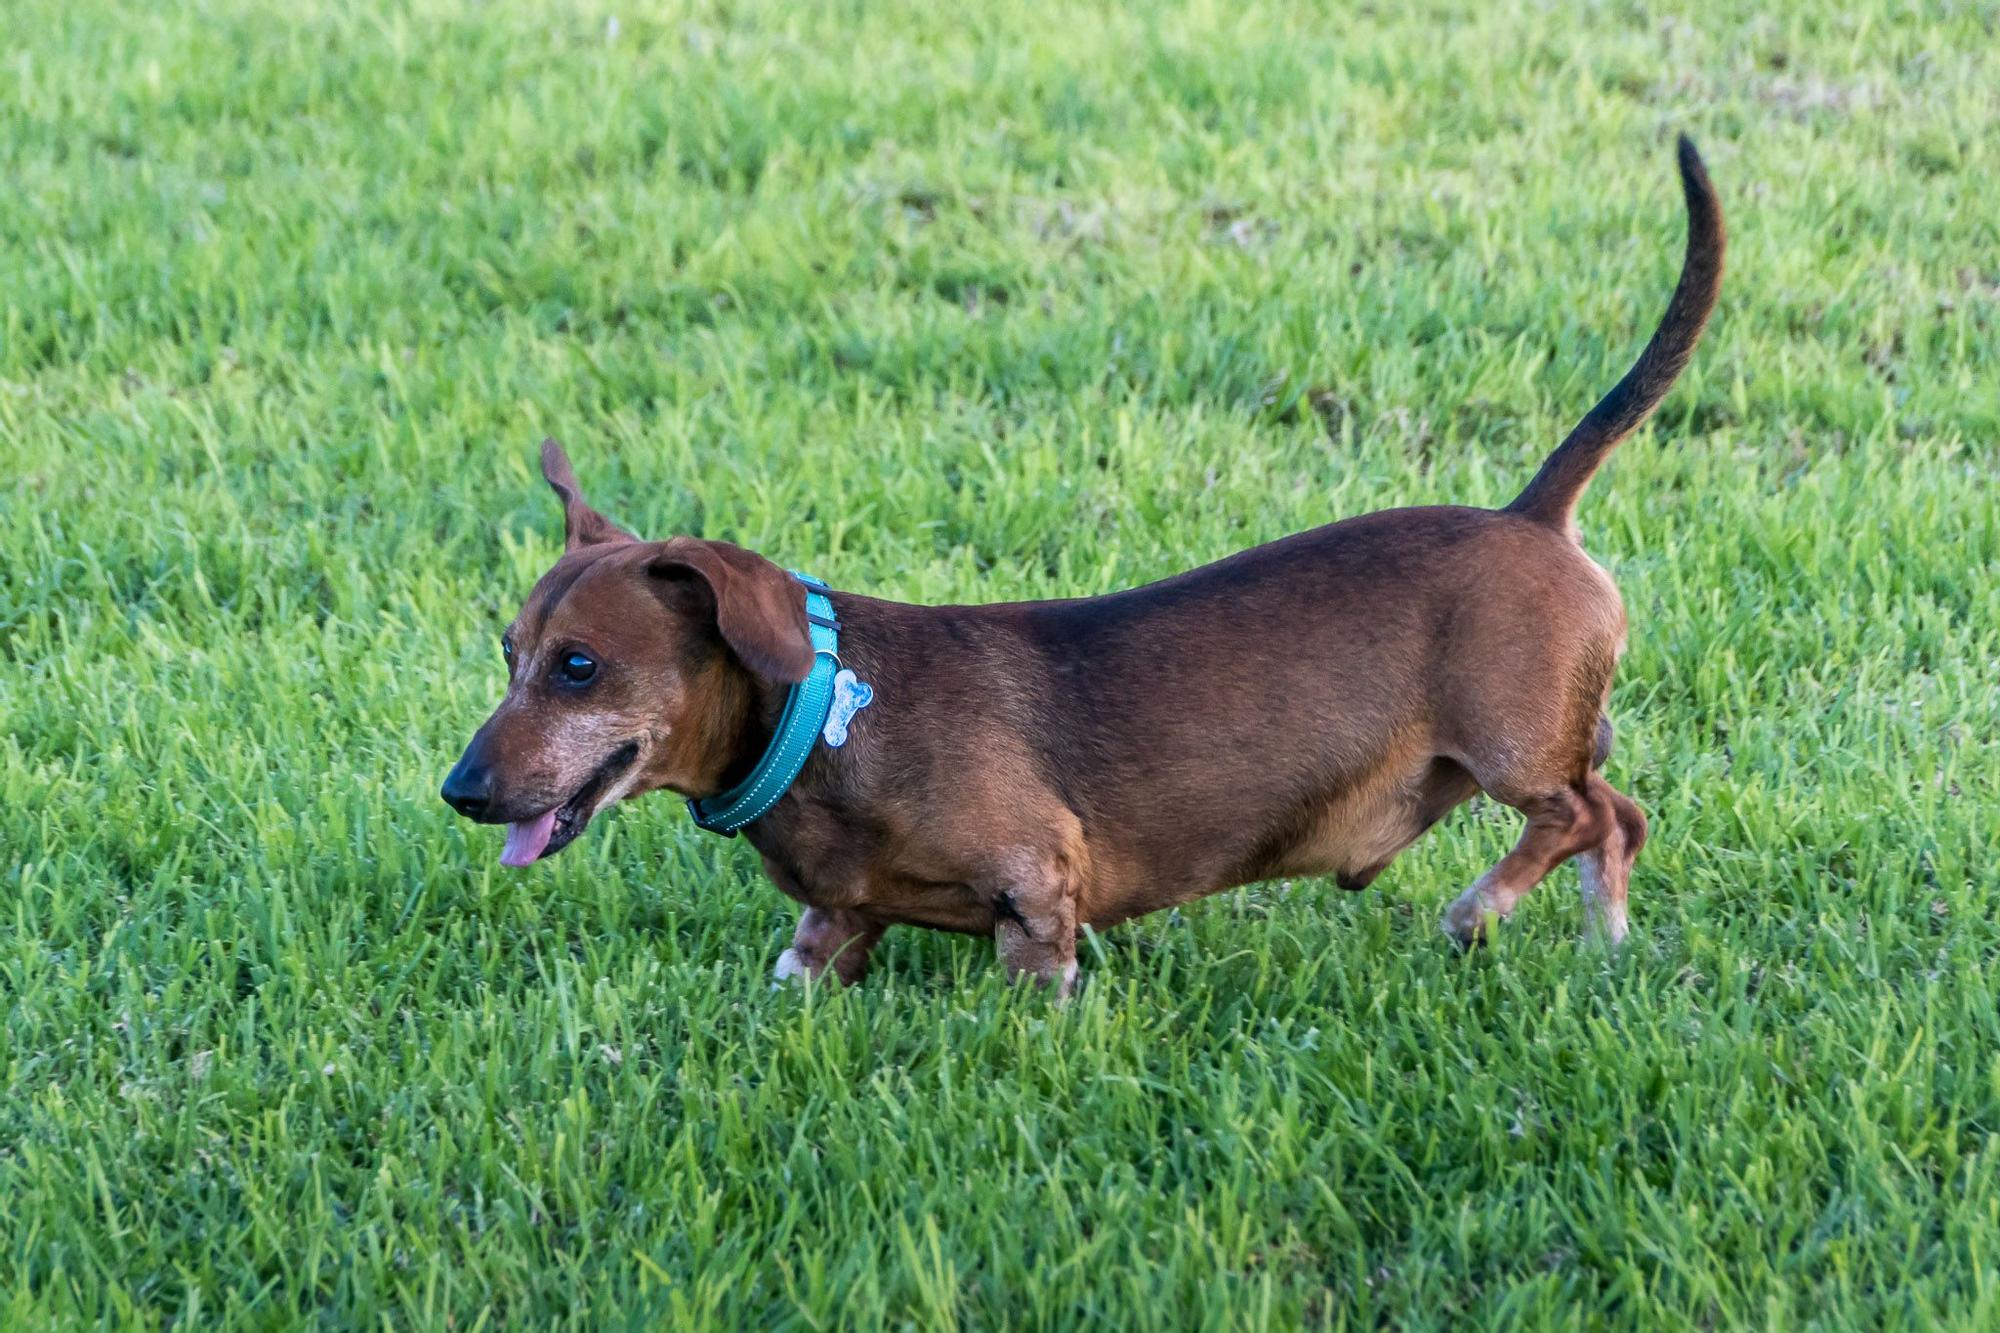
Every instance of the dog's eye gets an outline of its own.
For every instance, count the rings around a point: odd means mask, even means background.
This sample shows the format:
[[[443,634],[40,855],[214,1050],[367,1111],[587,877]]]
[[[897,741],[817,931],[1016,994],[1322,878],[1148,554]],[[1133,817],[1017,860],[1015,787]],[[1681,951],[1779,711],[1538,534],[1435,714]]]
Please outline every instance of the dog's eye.
[[[515,649],[510,637],[503,636],[501,644],[504,662],[511,668],[513,664],[515,655]]]
[[[563,659],[558,668],[563,678],[571,683],[580,684],[588,681],[596,674],[597,666],[595,660],[580,652],[572,652]]]

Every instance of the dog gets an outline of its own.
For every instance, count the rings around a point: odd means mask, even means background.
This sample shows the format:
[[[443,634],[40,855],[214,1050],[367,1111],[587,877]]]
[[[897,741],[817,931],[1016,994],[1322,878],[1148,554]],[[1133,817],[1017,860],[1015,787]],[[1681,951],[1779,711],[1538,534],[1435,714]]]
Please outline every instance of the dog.
[[[777,975],[858,982],[887,927],[908,924],[993,937],[1007,971],[1067,994],[1075,983],[1077,935],[1252,881],[1327,873],[1358,890],[1447,813],[1480,791],[1526,816],[1519,843],[1449,905],[1442,928],[1463,947],[1477,945],[1558,864],[1579,859],[1587,932],[1615,944],[1627,935],[1627,879],[1648,832],[1642,809],[1601,776],[1614,734],[1604,709],[1628,622],[1613,579],[1582,551],[1572,515],[1584,488],[1615,445],[1647,419],[1689,362],[1718,297],[1726,239],[1718,201],[1697,151],[1683,136],[1677,158],[1689,224],[1682,271],[1662,321],[1637,360],[1505,508],[1421,507],[1371,513],[1282,539],[1144,587],[1075,600],[928,608],[831,590],[732,543],[688,537],[642,542],[588,506],[561,446],[545,442],[542,471],[563,505],[566,544],[502,639],[508,690],[443,783],[442,799],[471,820],[508,825],[502,862],[525,866],[559,851],[614,802],[663,788],[683,795],[705,826],[746,836],[771,880],[804,908]]]

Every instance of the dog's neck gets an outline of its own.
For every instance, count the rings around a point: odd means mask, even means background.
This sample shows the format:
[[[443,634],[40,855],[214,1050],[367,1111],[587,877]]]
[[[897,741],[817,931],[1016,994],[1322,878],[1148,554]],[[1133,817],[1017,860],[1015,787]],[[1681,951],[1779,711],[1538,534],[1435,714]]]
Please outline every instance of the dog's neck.
[[[729,729],[717,750],[729,756],[715,790],[727,790],[747,778],[773,742],[792,687],[755,676],[732,661],[726,706],[720,713]],[[839,663],[893,698],[899,693],[893,680],[905,647],[900,640],[901,623],[892,612],[898,608],[869,598],[835,593],[834,606],[840,620]],[[824,794],[831,785],[846,793],[869,768],[862,756],[879,751],[880,744],[844,744],[837,750],[817,740],[791,789]],[[863,713],[857,726],[872,730],[884,714],[878,706]]]
[[[723,672],[723,697],[714,713],[723,724],[718,728],[722,742],[715,749],[727,757],[713,783],[714,792],[726,791],[749,776],[771,744],[792,687],[765,679],[732,662]]]

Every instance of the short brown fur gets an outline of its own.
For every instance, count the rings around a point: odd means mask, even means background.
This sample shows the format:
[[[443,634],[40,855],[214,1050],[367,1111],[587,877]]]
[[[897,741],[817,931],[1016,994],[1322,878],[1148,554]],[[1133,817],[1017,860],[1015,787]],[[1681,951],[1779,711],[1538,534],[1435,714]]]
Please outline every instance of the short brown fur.
[[[1697,154],[1683,138],[1679,161],[1690,222],[1684,271],[1658,331],[1628,375],[1591,411],[1505,510],[1438,507],[1377,512],[1283,539],[1146,587],[1080,600],[922,608],[836,591],[841,659],[876,691],[843,748],[817,747],[790,793],[744,831],[776,885],[806,907],[780,973],[860,978],[885,928],[902,923],[992,936],[1007,968],[1067,990],[1074,980],[1076,934],[1272,875],[1330,874],[1358,889],[1452,808],[1479,790],[1527,815],[1520,843],[1450,906],[1444,928],[1469,946],[1558,863],[1579,856],[1590,924],[1613,942],[1626,933],[1626,880],[1647,832],[1644,814],[1598,773],[1611,747],[1605,705],[1627,618],[1611,578],[1579,549],[1570,514],[1603,457],[1649,415],[1688,361],[1717,297],[1724,245],[1720,211]],[[614,800],[656,789],[711,796],[746,775],[769,741],[788,687],[812,665],[802,588],[769,560],[722,542],[639,542],[584,505],[568,460],[551,440],[543,469],[564,502],[568,548],[513,623],[510,691],[446,783],[446,799],[485,822],[530,819],[565,801],[556,848]],[[551,677],[551,662],[587,652],[598,672],[584,688]]]

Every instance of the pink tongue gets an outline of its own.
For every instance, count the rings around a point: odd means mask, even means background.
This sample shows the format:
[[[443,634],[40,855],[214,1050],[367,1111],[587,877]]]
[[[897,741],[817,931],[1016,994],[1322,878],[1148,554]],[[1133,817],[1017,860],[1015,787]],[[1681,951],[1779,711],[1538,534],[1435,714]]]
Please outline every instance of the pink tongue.
[[[555,826],[558,809],[552,808],[532,821],[516,821],[508,823],[506,841],[499,860],[502,865],[514,867],[525,867],[535,862],[549,843]]]

